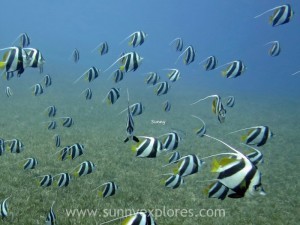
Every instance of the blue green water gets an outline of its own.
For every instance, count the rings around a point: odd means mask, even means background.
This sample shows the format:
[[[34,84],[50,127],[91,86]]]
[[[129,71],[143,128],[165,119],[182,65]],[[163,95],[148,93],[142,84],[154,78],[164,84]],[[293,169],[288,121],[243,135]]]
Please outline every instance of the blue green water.
[[[173,217],[157,217],[156,224],[297,224],[299,204],[298,190],[299,140],[299,89],[300,75],[290,76],[300,69],[299,54],[299,17],[300,5],[298,1],[289,1],[295,12],[290,23],[275,28],[268,24],[270,13],[254,20],[256,15],[270,8],[287,3],[283,1],[272,1],[254,2],[235,0],[223,2],[214,0],[188,1],[114,1],[22,1],[13,0],[2,3],[2,26],[0,38],[0,48],[9,47],[20,33],[26,32],[31,40],[30,47],[38,48],[46,59],[43,75],[37,69],[27,68],[20,78],[14,77],[9,81],[1,80],[0,85],[0,137],[6,139],[19,138],[25,143],[25,151],[16,156],[7,151],[0,158],[0,203],[10,195],[8,224],[42,224],[53,201],[59,224],[99,224],[109,219],[105,218],[67,217],[65,209],[116,209],[120,208],[177,209],[226,209],[226,218]],[[154,159],[136,159],[131,149],[132,143],[124,144],[126,120],[126,114],[118,115],[127,105],[126,88],[130,93],[130,103],[141,101],[145,106],[145,113],[135,118],[135,135],[157,136],[176,129],[185,134],[179,148],[182,155],[194,153],[202,157],[229,150],[209,139],[196,137],[193,130],[200,125],[190,114],[200,116],[207,124],[207,133],[217,137],[238,148],[241,134],[227,135],[231,131],[257,125],[267,125],[276,135],[261,149],[265,156],[265,163],[259,167],[263,174],[262,182],[268,195],[255,198],[227,199],[223,201],[207,198],[203,191],[207,183],[201,181],[216,178],[209,170],[210,163],[198,174],[186,179],[186,184],[178,190],[167,190],[160,182],[160,174],[172,171],[160,167],[166,163],[164,156]],[[124,52],[135,51],[145,59],[136,71],[126,74],[124,80],[117,84],[108,78],[117,65],[107,72],[101,72],[99,78],[90,83],[82,79],[77,84],[72,83],[89,68],[94,66],[104,71]],[[50,173],[55,174],[73,169],[84,160],[92,160],[97,166],[95,173],[74,181],[70,186],[62,190],[55,187],[43,189],[35,185],[33,177]],[[221,69],[205,72],[199,62],[211,55],[216,55],[219,65],[241,58],[247,67],[246,72],[236,79],[227,79],[221,76]],[[163,81],[167,80],[165,68],[179,68],[182,77],[171,85],[170,93],[163,96],[156,96],[152,88],[145,84],[146,73],[152,71],[157,72]],[[224,97],[232,95],[236,98],[236,105],[228,110],[225,124],[220,124],[211,110],[211,100],[190,106],[192,102],[211,94],[218,94]],[[56,132],[61,135],[63,146],[78,142],[86,145],[86,154],[74,161],[60,162],[56,160],[53,136]],[[71,116],[75,123],[70,129],[59,126],[55,131],[48,131],[43,123],[50,120],[42,112],[48,105],[56,105],[59,116]],[[195,62],[184,66],[181,58],[175,66],[175,61],[179,55],[169,43],[176,37],[182,37],[185,47],[192,44],[196,51]],[[120,187],[120,193],[108,199],[96,199],[92,189],[109,180],[116,180]],[[140,29],[148,34],[144,44],[134,49],[121,41],[130,34]],[[42,80],[46,73],[53,78],[53,85],[46,89],[43,95],[36,97],[32,95],[30,87]],[[40,160],[36,171],[25,172],[14,164],[21,160],[33,156]],[[111,87],[120,88],[120,98],[112,107],[102,102]],[[282,50],[279,56],[270,58],[266,42],[279,40]],[[108,41],[109,53],[102,56],[92,50],[102,41]],[[93,99],[87,102],[80,93],[89,86],[93,91]],[[80,60],[76,65],[70,57],[75,47],[80,51]],[[168,99],[173,106],[168,114],[162,110],[162,103]],[[7,98],[4,92],[7,85],[13,90],[13,96]],[[166,121],[165,125],[153,124],[151,120]]]

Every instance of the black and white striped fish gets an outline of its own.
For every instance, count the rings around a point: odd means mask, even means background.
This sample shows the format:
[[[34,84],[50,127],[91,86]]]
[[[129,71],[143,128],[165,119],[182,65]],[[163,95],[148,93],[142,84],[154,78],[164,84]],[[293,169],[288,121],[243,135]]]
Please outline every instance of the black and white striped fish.
[[[85,161],[83,162],[78,166],[77,166],[75,170],[77,171],[74,174],[75,177],[79,177],[90,174],[93,172],[94,172],[95,168],[95,164],[93,162],[89,161]]]
[[[55,147],[57,148],[61,146],[61,140],[60,135],[56,134],[54,135]]]
[[[130,107],[130,108],[132,116],[136,116],[140,115],[144,112],[145,108],[143,104],[140,102],[139,102],[132,104]]]
[[[80,57],[80,53],[78,49],[76,48],[75,48],[72,53],[72,57],[74,62],[77,63],[79,61]]]
[[[120,95],[120,89],[118,88],[111,88],[107,95],[106,96],[103,100],[103,102],[104,102],[106,98],[107,104],[113,104],[119,99]]]
[[[70,174],[66,173],[60,173],[56,175],[53,177],[59,176],[58,180],[54,183],[59,187],[66,187],[70,184],[71,180],[71,178]]]
[[[199,102],[209,98],[214,98],[212,105],[212,112],[217,115],[218,121],[221,123],[225,123],[226,111],[222,103],[221,98],[219,95],[210,95],[206,97],[196,101],[197,102],[192,103],[191,105],[197,104]]]
[[[227,107],[231,107],[232,108],[235,104],[235,100],[234,96],[228,96],[227,98],[226,105]]]
[[[138,103],[135,103],[129,106],[132,116],[136,116],[140,115],[144,112],[145,108],[143,104],[140,102],[136,102]],[[126,109],[128,108],[125,109],[118,114],[120,114],[128,110]]]
[[[204,69],[207,71],[214,70],[217,66],[218,62],[215,56],[210,56],[208,57],[199,63],[200,64],[204,62],[206,62],[203,65]]]
[[[11,97],[13,94],[13,93],[10,87],[7,86],[5,90],[5,93],[7,97]]]
[[[174,169],[174,174],[177,174],[183,177],[194,174],[200,171],[204,162],[195,155],[193,154],[182,157],[176,162],[180,162],[178,167]]]
[[[112,75],[113,75],[113,80],[116,84],[117,83],[123,80],[124,76],[124,72],[119,69],[118,69],[114,71]]]
[[[52,80],[51,76],[47,74],[48,75],[45,75],[43,79],[43,84],[44,82],[45,87],[48,87],[52,85]]]
[[[134,135],[134,122],[132,113],[130,109],[129,100],[129,92],[127,88],[127,97],[128,95],[127,104],[128,102],[127,111],[127,117],[126,130],[127,136],[125,140],[124,141],[125,143],[130,140],[134,140],[135,142],[139,142],[139,139],[135,136]]]
[[[28,47],[30,44],[30,39],[28,35],[26,34],[28,33],[23,32],[25,33],[21,33],[12,44],[13,44],[17,41],[19,41],[19,47],[24,48]]]
[[[135,71],[140,65],[143,59],[143,58],[139,56],[136,52],[132,52],[128,53],[121,57],[125,58],[124,59],[124,63],[119,69],[126,72]]]
[[[151,84],[154,85],[160,80],[160,76],[155,72],[151,72],[147,73],[147,76],[145,81],[147,84]]]
[[[126,72],[135,71],[141,64],[143,60],[143,58],[139,56],[137,52],[129,52],[125,54],[122,54],[120,58],[119,58],[109,67],[103,72],[105,72],[111,68],[114,65],[118,62],[120,62],[121,63],[120,70]]]
[[[271,137],[272,139],[273,134],[269,128],[268,126],[256,126],[252,127],[246,128],[231,132],[229,134],[235,133],[240,131],[249,130],[249,132],[245,135],[242,136],[241,139],[244,142],[249,145],[254,145],[259,146],[257,147],[264,145]]]
[[[109,49],[108,43],[105,41],[103,42],[98,45],[97,46],[96,48],[91,51],[94,52],[95,50],[99,50],[98,51],[101,56],[108,53]]]
[[[8,51],[4,53],[2,61],[0,61],[0,69],[5,69],[5,72],[12,72],[16,71],[17,72],[17,76],[19,76],[23,73],[25,69],[28,65],[29,61],[30,60],[28,55],[25,50],[19,47],[10,47],[8,48],[0,49],[0,51],[4,51],[6,50]]]
[[[175,189],[182,185],[183,183],[184,185],[184,181],[182,177],[178,174],[174,175],[175,174],[170,174],[170,178],[169,176],[164,182],[165,186],[166,187],[170,188]]]
[[[157,96],[161,96],[162,95],[167,94],[171,87],[170,87],[169,83],[165,81],[166,82],[160,82],[156,84],[156,89],[155,87],[154,91]]]
[[[57,152],[59,154],[58,159],[62,161],[65,161],[70,154],[70,146],[67,146],[61,149]]]
[[[203,137],[206,132],[206,125],[205,123],[201,118],[194,115],[190,115],[193,117],[201,121],[202,122],[202,126],[201,127],[196,129],[195,131],[197,136],[202,137]]]
[[[169,158],[168,161],[169,164],[179,160],[181,157],[179,152],[178,151],[174,151]]]
[[[227,78],[235,78],[239,76],[244,72],[245,72],[246,68],[245,64],[240,60],[236,60],[225,64],[219,67],[222,67],[226,65],[229,65],[226,69],[221,72],[224,77]]]
[[[43,94],[44,92],[44,90],[41,84],[39,83],[35,84],[32,88],[32,93],[34,96],[38,96]]]
[[[130,46],[136,47],[142,45],[144,43],[145,39],[148,35],[145,32],[141,31],[137,31],[131,34],[122,41],[122,42],[128,39],[129,38],[130,38],[129,45]]]
[[[134,152],[136,152],[136,157],[145,158],[154,158],[158,156],[159,156],[163,149],[163,145],[162,144],[157,138],[144,136],[138,136],[138,138],[142,138],[145,139],[138,144],[131,147]]]
[[[177,149],[181,140],[182,140],[178,133],[179,132],[174,131],[173,132],[167,133],[160,136],[160,137],[164,137],[163,141],[162,142],[163,146],[163,150],[166,151],[172,151]]]
[[[84,94],[86,100],[91,100],[92,98],[92,90],[89,88],[85,89],[81,94]]]
[[[8,216],[8,207],[7,200],[11,197],[9,197],[7,198],[1,202],[0,209],[0,214],[2,218],[2,220],[6,217]]]
[[[73,160],[80,156],[84,153],[84,145],[77,143],[73,144],[71,147],[70,145],[69,152],[69,157]]]
[[[32,48],[25,48],[23,49],[27,52],[29,59],[27,66],[30,67],[35,68],[39,68],[41,74],[43,71],[43,64],[45,63],[45,59],[43,58],[42,54],[38,49]]]
[[[271,48],[269,50],[269,55],[273,57],[278,56],[280,54],[281,50],[280,44],[279,41],[273,41],[269,42],[265,45],[270,44],[272,44]]]
[[[178,58],[176,62],[177,64],[177,62],[182,55],[184,55],[183,57],[183,61],[185,65],[188,65],[192,63],[193,61],[194,63],[195,57],[195,51],[192,45],[189,45]]]
[[[213,163],[212,172],[219,172],[217,179],[224,185],[233,191],[234,193],[228,195],[228,197],[235,198],[240,198],[246,195],[254,196],[258,194],[265,195],[265,193],[262,187],[261,180],[261,173],[257,168],[248,158],[248,157],[224,142],[216,138],[212,137],[208,135],[204,135],[215,140],[221,143],[231,149],[235,153],[222,153],[217,155],[223,155],[227,154],[228,155],[234,156],[237,158],[228,160],[228,158],[223,158],[222,160],[218,161],[214,159]]]
[[[44,175],[39,177],[43,177],[39,180],[38,185],[41,187],[48,187],[52,185],[53,181],[53,177],[50,173],[49,175]]]
[[[55,225],[57,224],[56,220],[56,216],[54,210],[53,211],[53,207],[55,203],[56,202],[53,202],[49,212],[47,215],[46,220],[46,225]]]
[[[47,128],[48,130],[52,130],[56,129],[57,125],[56,121],[50,121],[45,123],[47,123]]]
[[[38,160],[37,162],[36,158],[27,158],[25,163],[22,163],[21,166],[24,170],[35,169],[35,168],[38,164]]]
[[[257,18],[263,15],[268,12],[273,11],[274,11],[273,15],[270,18],[270,23],[273,27],[276,26],[288,23],[292,18],[294,14],[294,12],[289,4],[285,4],[285,5],[278,6],[268,10],[259,15],[258,15],[253,18]]]
[[[165,70],[170,70],[171,72],[167,74],[168,77],[171,82],[173,82],[177,81],[180,77],[181,74],[178,69],[167,69]]]
[[[164,102],[163,103],[163,109],[165,112],[169,112],[171,109],[171,104],[168,100]]]
[[[171,41],[169,45],[175,45],[176,52],[177,51],[182,51],[183,47],[183,42],[182,38],[178,38],[180,37],[176,38],[175,39]]]
[[[93,66],[93,67],[90,68],[86,71],[79,77],[73,82],[74,84],[78,82],[82,77],[85,77],[85,81],[86,80],[89,82],[91,82],[97,78],[100,74],[100,70]]]
[[[6,147],[7,148],[11,151],[11,153],[22,153],[20,152],[24,151],[25,148],[23,143],[18,139],[13,139],[11,140],[6,140],[5,143],[8,142],[10,142],[10,145],[7,147],[7,144]]]
[[[0,156],[3,155],[3,154],[5,150],[5,143],[4,139],[0,138]]]
[[[46,114],[47,112],[48,117],[55,117],[57,110],[55,106],[53,104],[52,106],[48,106],[45,110]]]
[[[65,127],[69,128],[70,127],[73,125],[74,125],[74,121],[72,117],[63,117],[59,118],[62,120],[62,126]]]
[[[97,190],[100,187],[104,186],[103,190],[98,192],[98,195],[101,197],[105,198],[115,195],[118,189],[118,187],[116,183],[114,182],[107,182],[103,184],[96,188]]]

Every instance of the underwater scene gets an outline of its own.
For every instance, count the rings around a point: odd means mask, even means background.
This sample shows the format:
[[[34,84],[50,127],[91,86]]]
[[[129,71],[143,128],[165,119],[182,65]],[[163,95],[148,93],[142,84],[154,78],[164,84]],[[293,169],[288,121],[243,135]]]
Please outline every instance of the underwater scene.
[[[39,224],[82,225],[120,224],[124,225],[271,224],[298,224],[300,219],[299,175],[300,155],[299,151],[300,75],[299,41],[300,1],[196,0],[185,1],[179,0],[137,0],[111,1],[97,0],[25,1],[11,0],[2,2],[2,28],[0,34],[0,116],[0,224],[31,225]]]

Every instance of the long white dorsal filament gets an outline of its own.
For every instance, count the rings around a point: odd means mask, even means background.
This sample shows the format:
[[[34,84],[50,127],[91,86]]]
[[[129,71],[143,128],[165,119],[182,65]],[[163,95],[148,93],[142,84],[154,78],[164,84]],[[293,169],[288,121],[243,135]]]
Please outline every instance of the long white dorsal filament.
[[[193,117],[198,119],[202,122],[204,126],[206,126],[205,122],[199,117],[198,117],[194,115],[190,115]]]
[[[123,40],[119,43],[121,44],[123,43],[132,36],[136,34],[137,33],[139,32],[135,32],[133,33],[128,36]]]
[[[267,13],[268,12],[275,10],[284,6],[278,6],[276,7],[275,7],[264,12],[254,17],[255,18],[257,18]]]
[[[96,50],[103,44],[105,43],[103,42],[102,42],[96,46],[91,52],[92,53]]]
[[[217,97],[218,99],[218,95],[212,95],[208,96],[204,98],[200,99],[195,102],[190,104],[191,105],[197,104],[198,102],[208,99],[206,98]]]
[[[108,71],[109,69],[115,65],[118,61],[127,56],[132,53],[127,53],[117,59],[112,65],[107,68],[104,72]]]
[[[73,82],[73,84],[77,83],[85,74],[86,76],[86,73],[92,68],[90,68],[86,71]]]
[[[178,57],[175,63],[176,65],[177,63],[180,58],[190,47],[189,45]]]
[[[228,133],[228,134],[232,134],[238,132],[251,129],[255,129],[259,126],[252,126],[254,127],[250,127],[238,130]]]

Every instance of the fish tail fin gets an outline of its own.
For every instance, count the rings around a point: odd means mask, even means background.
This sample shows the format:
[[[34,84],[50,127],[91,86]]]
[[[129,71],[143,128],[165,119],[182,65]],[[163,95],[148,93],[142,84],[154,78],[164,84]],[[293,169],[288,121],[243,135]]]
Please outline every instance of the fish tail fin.
[[[119,71],[124,71],[125,70],[125,66],[123,65],[122,66],[121,65],[119,69],[121,70]]]
[[[6,62],[0,61],[0,69],[4,69],[6,65]]]
[[[98,191],[98,195],[99,197],[103,197],[103,192],[102,191]]]
[[[241,140],[242,142],[246,141],[248,135],[247,134],[242,136],[241,135]]]
[[[74,177],[79,177],[79,172],[75,172],[73,173]]]
[[[137,147],[138,146],[135,145],[131,146],[131,148],[132,152],[136,152],[137,150],[136,151]]]
[[[220,166],[219,162],[215,159],[213,159],[212,163],[212,167],[211,172],[217,172]]]
[[[269,18],[269,23],[272,24],[274,18],[272,14]]]
[[[178,166],[177,168],[176,166],[173,170],[174,174],[178,174],[179,170]]]
[[[203,193],[204,195],[208,195],[209,193],[210,186],[208,186],[203,189]]]
[[[221,72],[222,76],[224,76],[225,78],[227,71],[228,70],[224,70],[222,71]]]

